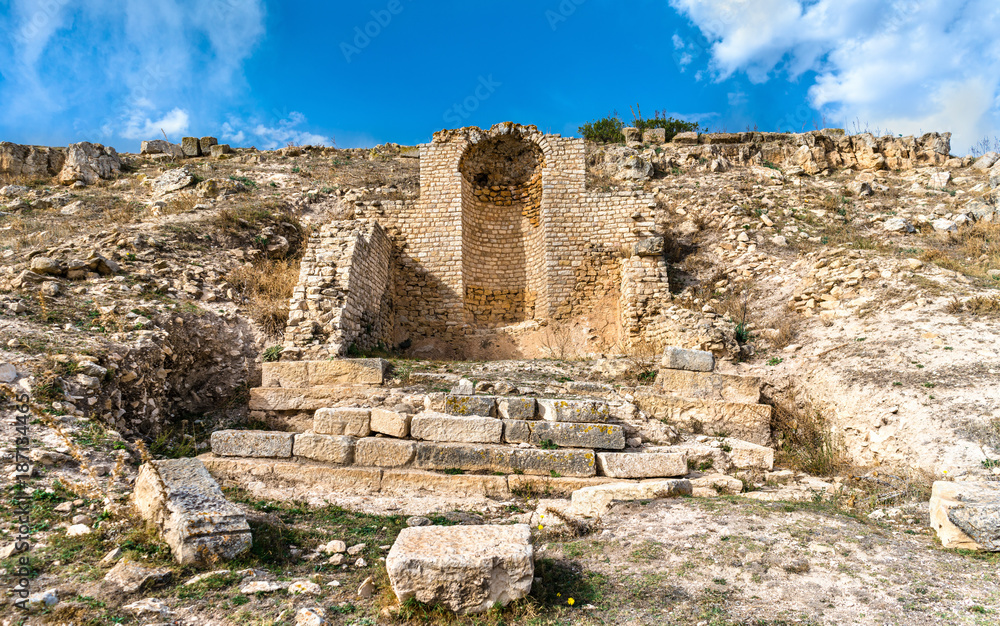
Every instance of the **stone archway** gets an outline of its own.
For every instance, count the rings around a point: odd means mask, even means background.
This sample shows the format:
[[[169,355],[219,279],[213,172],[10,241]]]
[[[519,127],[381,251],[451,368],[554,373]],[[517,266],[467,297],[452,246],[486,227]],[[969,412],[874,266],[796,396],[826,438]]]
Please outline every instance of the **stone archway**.
[[[540,218],[544,156],[538,144],[514,133],[483,137],[465,150],[459,164],[462,181],[462,270],[465,312],[468,320],[478,326],[493,326],[529,320],[535,317],[536,299],[545,287],[545,267],[542,226]]]

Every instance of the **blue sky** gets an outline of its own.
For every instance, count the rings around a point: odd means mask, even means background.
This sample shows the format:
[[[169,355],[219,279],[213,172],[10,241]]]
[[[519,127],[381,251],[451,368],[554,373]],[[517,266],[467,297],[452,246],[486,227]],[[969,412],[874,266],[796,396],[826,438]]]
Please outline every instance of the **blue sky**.
[[[0,0],[0,140],[51,145],[90,140],[136,152],[140,140],[158,138],[162,128],[173,142],[185,135],[214,135],[236,146],[279,147],[291,143],[332,143],[347,148],[387,142],[420,144],[441,128],[514,121],[573,136],[580,124],[616,110],[628,120],[630,104],[639,103],[647,116],[659,109],[715,130],[807,130],[823,126],[879,128],[902,134],[951,130],[954,153],[964,153],[981,137],[1000,135],[1000,8],[996,0],[528,0],[485,1],[367,0],[338,1],[196,0]]]

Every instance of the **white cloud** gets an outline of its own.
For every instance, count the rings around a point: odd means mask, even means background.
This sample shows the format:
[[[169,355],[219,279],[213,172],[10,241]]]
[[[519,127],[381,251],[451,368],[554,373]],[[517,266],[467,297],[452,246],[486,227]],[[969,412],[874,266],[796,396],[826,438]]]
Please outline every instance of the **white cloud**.
[[[206,133],[215,129],[201,127],[245,90],[242,67],[264,35],[265,0],[158,0],[154,2],[122,2],[115,0],[10,0],[11,10],[0,16],[0,31],[13,33],[10,47],[0,46],[0,101],[5,102],[0,119],[8,124],[33,124],[73,115],[75,109],[91,108],[78,113],[85,123],[93,123],[96,109],[109,111],[100,127],[116,137],[147,138],[149,128],[159,135],[159,124]]]
[[[152,120],[137,114],[127,121],[126,127],[116,129],[118,134],[126,138],[140,140],[160,137],[164,133],[175,142],[189,130],[190,121],[189,112],[176,108],[157,120]]]
[[[299,112],[291,111],[285,118],[281,119],[275,124],[268,124],[256,119],[244,120],[232,116],[223,126],[222,138],[238,146],[245,146],[249,143],[260,149],[274,149],[284,147],[290,144],[295,145],[333,145],[333,138],[317,134],[300,127],[307,125],[306,116]]]
[[[846,127],[854,121],[911,135],[934,130],[955,132],[953,152],[964,151],[985,134],[1000,134],[1000,37],[1000,5],[994,0],[877,0],[669,0],[672,6],[690,18],[710,43],[710,68],[718,82],[728,79],[736,72],[744,72],[752,82],[763,83],[780,74],[794,81],[810,70],[816,73],[809,95],[811,104],[831,120]]]

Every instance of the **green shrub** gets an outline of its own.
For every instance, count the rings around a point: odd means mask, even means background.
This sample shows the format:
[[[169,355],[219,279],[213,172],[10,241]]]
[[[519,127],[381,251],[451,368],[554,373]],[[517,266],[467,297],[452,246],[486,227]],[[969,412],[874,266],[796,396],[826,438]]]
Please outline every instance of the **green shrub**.
[[[664,128],[667,142],[671,141],[677,134],[684,132],[695,132],[699,130],[700,126],[698,122],[689,122],[671,117],[667,117],[666,111],[654,112],[654,118],[650,119],[643,119],[640,115],[634,119],[633,126],[642,131],[659,128]]]
[[[594,121],[586,123],[578,129],[579,133],[583,136],[585,140],[601,143],[624,143],[624,136],[622,132],[624,124],[615,111],[611,115]]]

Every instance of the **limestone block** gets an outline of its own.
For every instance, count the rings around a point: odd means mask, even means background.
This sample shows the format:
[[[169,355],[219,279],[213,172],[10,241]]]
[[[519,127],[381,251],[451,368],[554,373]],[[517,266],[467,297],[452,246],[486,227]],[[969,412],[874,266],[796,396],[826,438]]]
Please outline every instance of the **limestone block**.
[[[531,430],[530,444],[540,445],[544,441],[550,441],[557,446],[564,447],[575,447],[619,450],[625,447],[623,426],[604,424],[564,423],[538,421],[540,422],[527,422]]]
[[[185,157],[197,157],[201,155],[199,142],[198,138],[192,137],[184,137],[182,140],[181,147]]]
[[[350,465],[353,461],[356,438],[349,436],[345,436],[306,433],[294,435],[293,455],[321,462],[333,463],[343,465]]]
[[[132,496],[132,502],[140,516],[158,527],[175,558],[182,565],[201,563],[214,564],[216,558],[229,560],[249,550],[252,544],[251,532],[242,510],[225,498],[220,488],[199,459],[185,459],[151,461],[140,468]]]
[[[381,486],[381,493],[388,495],[436,494],[452,496],[468,497],[483,496],[493,498],[509,498],[511,494],[508,488],[506,476],[479,475],[452,475],[420,470],[402,469],[388,469],[383,471]]]
[[[284,458],[292,456],[293,433],[240,430],[213,431],[210,439],[212,451],[215,455],[224,456],[271,458]]]
[[[499,418],[507,420],[534,420],[536,417],[536,399],[528,397],[502,397],[497,400]]]
[[[389,365],[388,361],[378,358],[368,359],[340,359],[308,362],[309,386],[326,386],[347,383],[383,384]]]
[[[199,150],[202,155],[210,155],[212,147],[218,145],[218,140],[214,137],[203,137],[199,139]]]
[[[343,399],[357,397],[353,386],[291,388],[265,387],[251,389],[249,407],[251,411],[313,411],[329,406]]]
[[[542,399],[538,401],[539,416],[543,420],[551,422],[597,423],[605,423],[610,413],[607,403],[585,400]]]
[[[933,484],[930,505],[931,526],[937,533],[939,539],[946,548],[981,550],[996,552],[1000,551],[1000,486],[986,482],[957,482],[937,481]]]
[[[571,498],[571,510],[574,514],[589,517],[599,518],[607,512],[614,501],[651,500],[662,498],[692,495],[692,483],[685,479],[663,479],[633,483],[611,483],[583,488],[572,493]]]
[[[624,127],[622,131],[627,145],[635,145],[641,143],[642,133],[638,128],[630,127]]]
[[[408,414],[377,408],[371,410],[371,416],[370,427],[373,432],[384,434],[391,437],[400,438],[406,438],[409,433],[410,423],[412,416]]]
[[[330,386],[353,383],[379,385],[383,383],[388,366],[388,362],[382,359],[337,359],[322,361],[288,361],[268,362],[262,363],[262,387],[300,388]]]
[[[500,443],[502,438],[503,426],[502,420],[487,417],[473,416],[457,416],[431,412],[424,412],[413,417],[411,421],[411,436],[416,439],[443,442],[485,443]]]
[[[313,430],[318,434],[351,436],[360,438],[370,436],[370,417],[371,413],[370,409],[350,408],[324,408],[316,411],[313,423]]]
[[[391,586],[401,603],[413,598],[426,604],[440,604],[459,614],[482,613],[498,603],[502,606],[529,594],[534,577],[534,557],[529,527],[525,524],[497,526],[435,526],[406,528],[401,531],[385,560]]]
[[[232,150],[229,144],[220,144],[211,146],[210,151],[210,155],[215,158],[218,158],[224,155],[232,153]]]
[[[685,476],[688,472],[686,456],[682,453],[622,453],[600,452],[597,456],[598,467],[601,474],[612,478],[653,478]]]
[[[643,131],[642,140],[644,144],[661,144],[666,143],[666,130],[663,128],[653,128]]]
[[[669,346],[665,349],[661,362],[661,366],[666,369],[685,370],[703,372],[711,372],[714,368],[714,356],[711,352],[696,350],[690,350]]]
[[[772,471],[774,463],[774,450],[769,447],[727,437],[723,442],[723,446],[729,447],[728,455],[733,466],[740,469]]]
[[[743,483],[739,479],[721,474],[709,474],[691,480],[694,497],[715,497],[719,495],[736,495],[742,492],[743,488]]]
[[[384,438],[373,438],[359,439],[355,445],[354,457],[356,465],[372,467],[401,467],[410,464],[414,459],[416,447],[416,443],[412,441]]]
[[[683,132],[675,135],[672,142],[681,145],[697,145],[699,142],[699,134],[696,132]]]
[[[425,397],[425,408],[429,411],[452,415],[494,417],[496,403],[495,398],[487,396],[478,396],[459,394],[432,393]]]
[[[655,383],[665,391],[683,397],[718,401],[748,403],[754,404],[759,402],[761,382],[759,378],[719,374],[711,372],[698,372],[670,369],[659,369]]]
[[[530,422],[523,420],[504,420],[504,432],[503,439],[505,443],[513,444],[520,443],[531,443],[531,433]]]
[[[467,471],[484,471],[508,474],[520,473],[536,475],[557,475],[580,477],[587,477],[596,475],[595,455],[592,450],[548,450],[516,448],[502,445],[447,443],[418,443],[414,465],[418,469],[436,470],[459,469]]]
[[[688,399],[640,391],[636,393],[636,403],[640,409],[652,417],[661,420],[683,432],[716,436],[722,434],[762,446],[769,444],[771,436],[771,407],[767,405],[720,402],[705,400]]]
[[[547,498],[569,498],[573,492],[584,487],[617,482],[617,479],[599,476],[587,477],[556,477],[524,474],[520,475],[514,474],[506,477],[510,491],[516,495],[524,495],[529,496],[534,495]]]

